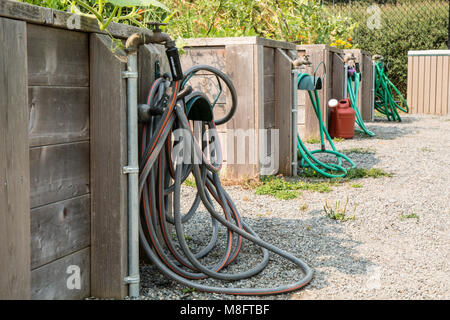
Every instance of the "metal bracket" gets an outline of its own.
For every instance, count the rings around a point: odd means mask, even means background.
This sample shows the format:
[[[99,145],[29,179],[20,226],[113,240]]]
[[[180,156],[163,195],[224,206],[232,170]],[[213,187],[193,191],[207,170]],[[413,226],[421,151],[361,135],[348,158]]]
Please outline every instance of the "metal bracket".
[[[122,169],[123,174],[135,174],[139,173],[139,167],[134,167],[127,166],[123,167],[123,171]]]
[[[128,276],[124,278],[124,282],[127,284],[138,284],[140,282],[140,278],[139,275],[135,275],[137,276]]]
[[[123,71],[122,74],[122,78],[138,78],[138,72],[128,71]]]

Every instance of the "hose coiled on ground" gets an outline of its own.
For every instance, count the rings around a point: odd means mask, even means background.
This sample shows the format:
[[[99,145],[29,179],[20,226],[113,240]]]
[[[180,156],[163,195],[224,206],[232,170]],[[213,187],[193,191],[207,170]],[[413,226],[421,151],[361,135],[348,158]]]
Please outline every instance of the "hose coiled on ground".
[[[163,274],[175,281],[200,291],[240,295],[270,295],[294,291],[306,285],[312,279],[312,271],[303,261],[263,240],[244,222],[231,198],[222,186],[219,177],[221,162],[220,144],[217,135],[199,143],[186,115],[186,99],[179,96],[179,92],[184,89],[190,77],[199,70],[206,70],[212,72],[226,83],[233,97],[233,105],[229,114],[220,120],[221,124],[228,121],[235,111],[237,102],[234,88],[230,80],[217,69],[207,66],[197,66],[187,71],[183,80],[170,83],[167,78],[160,78],[155,81],[149,93],[147,103],[150,107],[160,105],[162,101],[166,101],[161,115],[152,116],[149,121],[143,124],[142,137],[140,144],[140,167],[139,188],[141,205],[140,226],[139,231],[141,244],[148,257]],[[205,285],[194,281],[209,278],[228,281],[244,279],[256,275],[266,267],[269,261],[269,251],[277,254],[297,265],[302,271],[304,275],[292,284],[269,288],[235,288]],[[191,252],[184,235],[184,224],[195,215],[201,202],[211,216],[211,239],[198,253]],[[243,245],[243,239],[247,239],[260,247],[262,255],[261,261],[249,270],[235,274],[222,272],[235,261]],[[197,189],[196,195],[190,209],[183,215],[181,211],[181,185],[190,174],[194,176]],[[201,260],[213,251],[217,244],[219,223],[227,228],[226,250],[218,261],[210,265],[204,265]],[[180,155],[172,151],[187,141],[191,152],[190,161],[183,161]],[[216,121],[201,121],[201,138],[209,130],[215,130]],[[204,153],[205,147],[214,146],[217,152],[211,161]],[[173,134],[178,128],[189,134],[178,140],[173,140]],[[168,227],[170,223],[175,226],[177,243],[172,240]],[[173,197],[173,214],[169,211],[170,197]],[[215,210],[213,199],[219,204],[222,212]],[[170,88],[172,93],[167,93]]]
[[[398,109],[406,113],[410,112],[407,102],[403,96],[393,83],[389,79],[386,74],[383,60],[375,62],[375,109],[386,116],[389,121],[397,121],[401,122],[401,118],[399,114],[397,109]],[[394,97],[395,93],[399,99],[397,102]]]
[[[314,110],[319,123],[321,145],[321,149],[309,151],[304,144],[299,135],[297,135],[297,142],[298,156],[300,159],[300,166],[304,168],[311,168],[320,174],[329,178],[337,178],[346,176],[347,172],[346,168],[342,166],[342,159],[348,162],[352,168],[356,167],[353,161],[347,156],[337,151],[332,139],[327,130],[323,122],[320,107],[320,101],[317,89],[312,90],[307,90],[309,96]],[[319,153],[327,153],[335,156],[338,162],[339,163],[326,163],[313,156]],[[299,74],[298,83],[301,83],[303,77],[307,77],[307,74]],[[327,150],[325,146],[325,136],[331,148],[331,150]]]

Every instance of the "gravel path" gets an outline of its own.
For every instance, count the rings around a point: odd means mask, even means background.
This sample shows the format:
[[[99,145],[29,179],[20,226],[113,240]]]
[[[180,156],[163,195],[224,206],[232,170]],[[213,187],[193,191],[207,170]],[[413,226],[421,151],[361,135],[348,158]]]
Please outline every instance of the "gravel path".
[[[367,124],[368,129],[376,133],[374,138],[361,137],[336,143],[337,149],[370,148],[374,152],[367,154],[349,154],[358,167],[377,168],[393,173],[393,177],[359,179],[332,187],[332,191],[328,193],[305,191],[295,200],[279,200],[271,196],[256,195],[254,190],[246,190],[239,187],[226,187],[245,221],[265,240],[301,258],[314,269],[314,278],[308,286],[294,293],[264,297],[268,299],[450,299],[450,118],[410,115],[402,115],[403,123],[392,123],[380,120]],[[143,264],[141,270],[143,299],[261,299],[261,297],[239,297],[198,292],[192,292],[163,276],[152,266]],[[299,278],[302,274],[292,264],[273,254],[270,263],[263,272],[253,278],[232,283],[207,280],[203,283],[227,286],[276,286]],[[331,206],[337,201],[345,202],[347,195],[349,199],[348,207],[352,214],[355,207],[355,219],[343,222],[326,217],[323,209],[326,199]],[[199,214],[186,228],[186,233],[191,236],[193,246],[209,236],[202,228],[209,229],[210,223],[206,214]],[[229,270],[234,272],[247,269],[259,260],[259,249],[247,243],[236,262]],[[192,189],[185,187],[182,193],[188,197],[192,195]],[[361,188],[352,187],[356,182]]]

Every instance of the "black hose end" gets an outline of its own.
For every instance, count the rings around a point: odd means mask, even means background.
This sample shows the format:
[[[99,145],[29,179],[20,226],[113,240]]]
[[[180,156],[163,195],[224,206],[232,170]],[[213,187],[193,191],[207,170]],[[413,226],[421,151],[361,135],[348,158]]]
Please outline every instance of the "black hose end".
[[[321,150],[323,153],[326,149],[325,145],[323,143],[321,146]]]
[[[179,55],[178,50],[176,47],[171,47],[166,50],[166,54],[168,59],[173,81],[179,81],[183,79],[183,73],[182,69]]]

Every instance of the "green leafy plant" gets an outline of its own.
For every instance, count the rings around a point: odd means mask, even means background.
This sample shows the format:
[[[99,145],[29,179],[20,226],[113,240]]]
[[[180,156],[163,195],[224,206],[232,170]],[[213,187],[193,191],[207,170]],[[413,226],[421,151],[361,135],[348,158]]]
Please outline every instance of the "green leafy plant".
[[[67,11],[69,10],[74,13],[95,17],[97,19],[100,30],[104,31],[112,21],[116,22],[132,24],[146,29],[145,22],[148,21],[149,14],[152,10],[148,9],[148,7],[158,8],[164,12],[168,12],[169,8],[161,2],[156,0],[20,0],[20,1],[54,9]]]
[[[356,24],[343,15],[339,15],[323,6],[320,0],[266,0],[262,1],[250,0],[160,0],[164,3],[174,8],[174,12],[170,16],[161,10],[154,10],[152,20],[168,22],[168,31],[174,38],[219,37],[259,36],[272,39],[290,41],[298,43],[321,43],[330,44],[339,38],[346,39],[351,35],[353,29]]]
[[[321,142],[321,140],[317,138],[313,137],[310,137],[306,139],[306,143],[311,144],[317,144]]]

